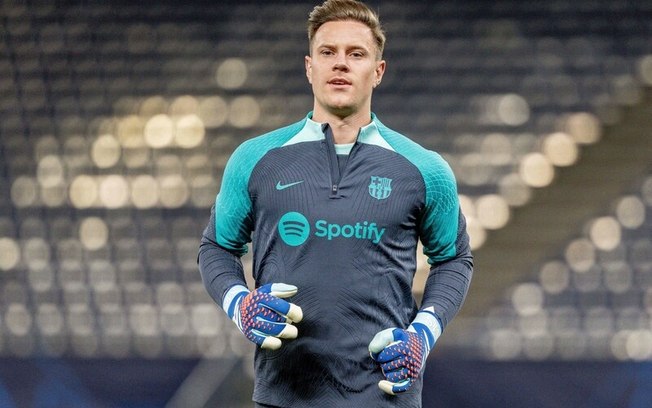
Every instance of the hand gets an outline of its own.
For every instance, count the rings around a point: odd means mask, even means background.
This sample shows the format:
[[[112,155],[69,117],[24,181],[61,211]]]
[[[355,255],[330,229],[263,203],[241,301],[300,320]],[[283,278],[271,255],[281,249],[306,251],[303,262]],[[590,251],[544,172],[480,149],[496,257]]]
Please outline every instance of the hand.
[[[293,339],[297,337],[299,331],[292,323],[301,321],[303,317],[302,309],[298,306],[282,299],[295,295],[298,289],[294,286],[281,283],[265,284],[252,292],[243,291],[235,295],[232,319],[246,338],[265,349],[275,350],[280,348],[282,344],[281,339]]]
[[[427,355],[430,350],[428,346],[428,340],[425,333],[417,332],[411,325],[407,330],[396,328],[386,329],[376,334],[368,346],[372,359],[379,363],[386,380],[381,380],[378,385],[381,390],[388,394],[393,395],[407,391],[419,376],[424,365]]]

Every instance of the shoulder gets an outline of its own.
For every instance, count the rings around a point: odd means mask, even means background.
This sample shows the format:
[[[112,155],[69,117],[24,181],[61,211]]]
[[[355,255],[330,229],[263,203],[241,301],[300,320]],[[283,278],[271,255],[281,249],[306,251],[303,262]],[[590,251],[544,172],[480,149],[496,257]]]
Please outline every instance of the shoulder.
[[[250,173],[253,168],[260,159],[271,150],[282,146],[289,140],[302,130],[307,119],[302,120],[289,125],[249,139],[238,146],[230,157],[227,167],[237,168],[239,172],[245,174]]]
[[[438,153],[428,149],[404,135],[394,130],[389,128],[376,119],[375,122],[379,134],[396,153],[404,157],[419,169],[420,173],[426,178],[435,177],[449,179],[454,183],[454,176],[450,166],[442,156]]]

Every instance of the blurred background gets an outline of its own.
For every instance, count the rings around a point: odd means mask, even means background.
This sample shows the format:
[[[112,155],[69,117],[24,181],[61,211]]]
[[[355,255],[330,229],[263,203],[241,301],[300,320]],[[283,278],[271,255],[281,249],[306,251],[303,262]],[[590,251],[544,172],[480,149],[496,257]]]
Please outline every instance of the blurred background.
[[[316,1],[130,1],[1,1],[0,6],[0,407],[250,407],[253,348],[206,294],[196,264],[198,243],[231,151],[244,140],[303,118],[313,105],[302,61],[308,49],[304,23]],[[518,406],[539,407],[650,407],[652,395],[652,2],[631,0],[469,1],[403,1],[368,1],[379,13],[387,32],[387,74],[374,96],[373,109],[386,125],[443,154],[454,170],[475,256],[475,274],[467,301],[430,356],[424,385],[424,407]],[[428,268],[422,261],[415,280],[415,294],[419,297]]]

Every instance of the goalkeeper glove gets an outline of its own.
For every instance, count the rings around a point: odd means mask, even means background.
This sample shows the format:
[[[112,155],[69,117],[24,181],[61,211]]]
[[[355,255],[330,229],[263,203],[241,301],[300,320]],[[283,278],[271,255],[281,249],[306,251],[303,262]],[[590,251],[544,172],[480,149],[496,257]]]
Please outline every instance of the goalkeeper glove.
[[[398,328],[388,328],[376,334],[369,345],[370,354],[373,360],[379,363],[385,379],[378,383],[379,388],[387,394],[393,395],[407,391],[417,379],[425,366],[427,355],[433,347],[442,330],[439,322],[431,306],[418,313],[415,319],[406,330]]]
[[[251,292],[245,286],[239,285],[234,286],[227,291],[223,301],[223,308],[242,333],[250,340],[264,349],[277,350],[283,345],[281,339],[292,339],[297,337],[298,333],[297,329],[292,323],[301,321],[303,317],[302,309],[298,306],[281,299],[293,296],[298,291],[296,286],[279,283],[271,283],[262,286]]]

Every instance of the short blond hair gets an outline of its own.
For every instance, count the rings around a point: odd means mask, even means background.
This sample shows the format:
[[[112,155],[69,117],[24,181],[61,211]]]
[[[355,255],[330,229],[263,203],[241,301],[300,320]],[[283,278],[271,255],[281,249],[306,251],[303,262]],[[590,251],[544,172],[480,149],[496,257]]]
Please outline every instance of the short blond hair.
[[[308,37],[310,48],[314,37],[319,28],[325,23],[333,21],[341,21],[350,20],[359,22],[370,28],[377,47],[377,59],[381,59],[384,49],[386,39],[384,31],[381,26],[378,15],[365,4],[359,1],[353,0],[326,0],[323,4],[315,7],[309,15],[308,22]]]

